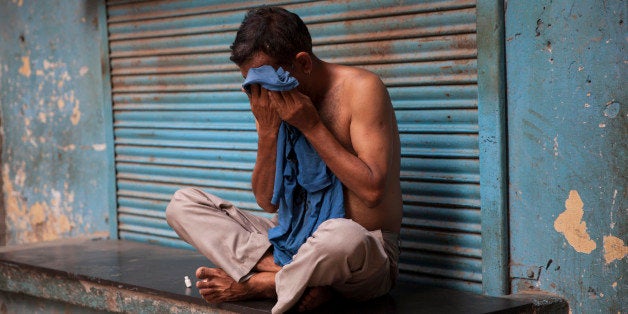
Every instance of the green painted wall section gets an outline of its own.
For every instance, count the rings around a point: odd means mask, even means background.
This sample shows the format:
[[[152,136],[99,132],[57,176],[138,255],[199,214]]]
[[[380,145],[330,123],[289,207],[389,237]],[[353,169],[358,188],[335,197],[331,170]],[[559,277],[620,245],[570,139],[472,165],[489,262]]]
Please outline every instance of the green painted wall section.
[[[532,0],[528,1],[508,1],[506,7],[506,41],[510,195],[510,270],[512,291],[541,290],[557,294],[566,298],[573,313],[626,313],[628,309],[626,297],[626,243],[627,145],[628,141],[626,71],[628,65],[627,54],[626,1],[605,1],[586,0],[573,1]]]
[[[0,5],[0,105],[2,141],[0,170],[2,174],[2,201],[0,209],[3,213],[5,230],[0,243],[10,245],[50,240],[81,235],[108,235],[109,228],[110,184],[107,180],[111,150],[106,130],[111,128],[111,122],[107,117],[103,91],[104,84],[101,57],[101,29],[99,17],[99,1],[76,0],[68,1],[29,1],[1,0]]]

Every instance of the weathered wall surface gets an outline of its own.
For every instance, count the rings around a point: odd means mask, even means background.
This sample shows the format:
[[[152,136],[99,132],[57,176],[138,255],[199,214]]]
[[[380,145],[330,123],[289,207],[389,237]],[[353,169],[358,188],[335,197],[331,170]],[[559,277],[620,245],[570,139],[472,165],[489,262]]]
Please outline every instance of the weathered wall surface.
[[[512,290],[517,291],[538,289],[555,293],[568,299],[573,313],[618,313],[627,311],[625,267],[628,250],[626,243],[627,146],[628,140],[626,72],[627,62],[625,17],[627,8],[625,1],[566,1],[535,0],[531,1],[507,1],[506,36],[509,146],[511,261]]]
[[[97,1],[78,0],[70,1],[45,1],[1,0],[0,5],[0,102],[2,146],[1,150],[2,202],[0,208],[4,215],[6,231],[2,235],[4,244],[10,245],[50,240],[79,235],[103,234],[108,231],[108,190],[105,172],[108,158],[103,110],[103,81],[101,67],[101,34],[99,28]]]

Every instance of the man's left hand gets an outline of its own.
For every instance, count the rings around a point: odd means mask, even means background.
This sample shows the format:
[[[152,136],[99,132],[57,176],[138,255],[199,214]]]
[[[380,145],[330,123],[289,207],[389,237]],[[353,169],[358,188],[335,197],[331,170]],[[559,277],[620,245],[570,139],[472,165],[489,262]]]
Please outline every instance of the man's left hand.
[[[278,92],[274,91],[269,91],[269,99],[271,100],[271,104],[281,118],[304,133],[314,128],[320,121],[319,115],[310,98],[296,90],[289,91]]]

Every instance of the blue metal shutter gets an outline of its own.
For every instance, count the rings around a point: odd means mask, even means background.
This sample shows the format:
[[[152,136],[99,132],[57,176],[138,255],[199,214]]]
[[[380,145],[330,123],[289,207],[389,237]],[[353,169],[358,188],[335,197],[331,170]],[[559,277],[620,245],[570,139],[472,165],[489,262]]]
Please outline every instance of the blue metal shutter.
[[[420,1],[317,1],[311,2],[279,1],[273,2],[299,14],[308,25],[313,37],[315,53],[324,60],[366,68],[380,75],[388,87],[398,119],[402,145],[402,185],[404,196],[404,215],[402,235],[401,279],[481,293],[482,285],[477,107],[476,30],[475,0]],[[213,1],[166,1],[144,2],[108,1],[108,21],[110,38],[118,199],[119,236],[124,239],[155,242],[167,245],[184,246],[164,220],[164,210],[174,190],[186,186],[199,186],[226,199],[245,209],[259,212],[250,188],[250,178],[255,158],[256,140],[254,121],[246,98],[240,91],[241,74],[229,60],[229,46],[246,10],[263,2],[233,1],[217,4]]]

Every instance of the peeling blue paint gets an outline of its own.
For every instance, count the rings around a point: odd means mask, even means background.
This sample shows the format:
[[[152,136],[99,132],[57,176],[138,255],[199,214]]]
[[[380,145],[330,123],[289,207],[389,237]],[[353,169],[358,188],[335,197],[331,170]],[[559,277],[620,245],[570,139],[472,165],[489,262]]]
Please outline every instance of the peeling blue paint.
[[[105,181],[108,156],[105,130],[106,120],[102,112],[103,90],[103,77],[101,73],[100,32],[96,7],[97,1],[76,1],[55,2],[0,1],[0,37],[5,44],[0,44],[0,110],[2,114],[2,155],[1,160],[7,244],[17,244],[43,241],[88,234],[108,232],[107,192],[109,183]]]
[[[625,105],[627,100],[626,77],[626,27],[624,21],[628,9],[623,1],[508,1],[506,13],[506,37],[508,101],[510,203],[511,270],[513,292],[541,289],[567,298],[573,313],[611,313],[626,312],[625,291],[626,195],[628,126]]]

